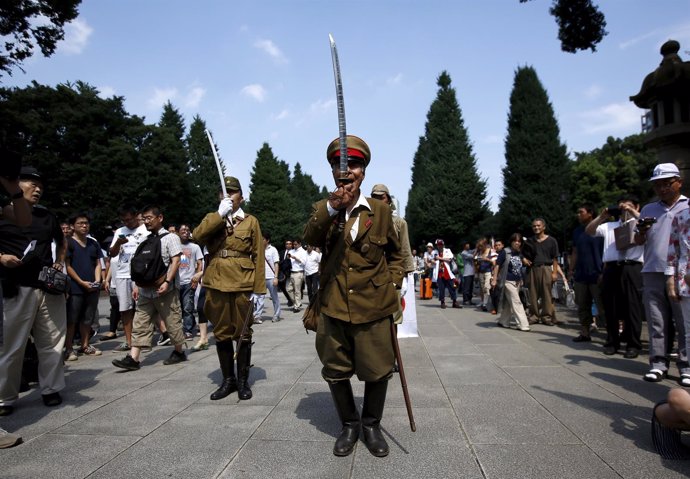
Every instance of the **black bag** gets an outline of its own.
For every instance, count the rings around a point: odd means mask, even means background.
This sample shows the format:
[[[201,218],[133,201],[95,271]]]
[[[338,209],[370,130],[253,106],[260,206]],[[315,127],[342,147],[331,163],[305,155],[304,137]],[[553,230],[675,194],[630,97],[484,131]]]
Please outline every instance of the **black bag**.
[[[279,282],[284,282],[288,280],[290,276],[292,267],[292,262],[289,257],[285,257],[279,264],[279,272],[278,276]]]
[[[144,287],[149,288],[157,286],[159,281],[167,272],[168,268],[165,264],[162,257],[161,238],[169,233],[166,232],[160,235],[151,234],[138,246],[130,262],[130,269],[131,279],[140,287]]]
[[[42,288],[46,293],[57,295],[66,293],[69,287],[69,279],[66,274],[51,267],[46,266],[41,269],[38,279],[42,283]]]

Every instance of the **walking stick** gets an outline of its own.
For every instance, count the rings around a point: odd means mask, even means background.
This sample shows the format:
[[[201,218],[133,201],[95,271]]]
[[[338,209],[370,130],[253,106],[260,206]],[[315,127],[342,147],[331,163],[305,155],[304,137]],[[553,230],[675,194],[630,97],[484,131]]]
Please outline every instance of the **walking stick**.
[[[254,301],[250,300],[249,308],[242,327],[241,333],[237,341],[237,346],[232,359],[236,360],[238,356],[239,351],[242,340],[246,332],[249,322],[253,317]]]
[[[397,337],[397,329],[395,324],[391,321],[391,337],[395,355],[398,366],[402,389],[410,425],[412,432],[416,432],[416,427],[413,415],[411,403],[409,396],[405,374]]]

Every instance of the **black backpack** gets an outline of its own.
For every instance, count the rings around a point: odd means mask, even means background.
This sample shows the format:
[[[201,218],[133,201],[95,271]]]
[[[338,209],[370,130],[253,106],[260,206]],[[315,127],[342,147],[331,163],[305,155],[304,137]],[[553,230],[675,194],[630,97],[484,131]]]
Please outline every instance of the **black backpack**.
[[[130,269],[131,279],[140,287],[154,287],[159,279],[167,273],[168,268],[163,261],[160,238],[168,234],[167,232],[160,235],[151,234],[138,246],[130,262]]]

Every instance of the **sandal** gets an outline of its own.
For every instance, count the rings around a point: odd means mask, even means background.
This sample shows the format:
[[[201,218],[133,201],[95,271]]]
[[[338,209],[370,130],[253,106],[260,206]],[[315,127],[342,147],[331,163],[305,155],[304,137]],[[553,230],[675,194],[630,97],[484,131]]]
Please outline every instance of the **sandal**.
[[[650,382],[659,382],[663,380],[667,373],[666,372],[659,369],[652,369],[642,377],[644,380]]]
[[[209,348],[209,344],[206,340],[206,342],[199,340],[191,349],[194,351],[208,350]]]
[[[679,381],[679,385],[685,387],[690,387],[690,373],[684,373],[680,375]]]

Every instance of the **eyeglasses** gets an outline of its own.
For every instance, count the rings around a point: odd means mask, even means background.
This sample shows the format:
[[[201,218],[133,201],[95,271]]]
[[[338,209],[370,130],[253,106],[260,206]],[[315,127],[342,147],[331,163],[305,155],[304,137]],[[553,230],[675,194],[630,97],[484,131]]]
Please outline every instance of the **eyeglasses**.
[[[147,215],[142,217],[145,222],[149,222],[157,218],[157,216]]]
[[[653,182],[653,188],[658,189],[668,188],[678,181],[678,179],[672,179],[666,182],[662,182],[659,180]]]

